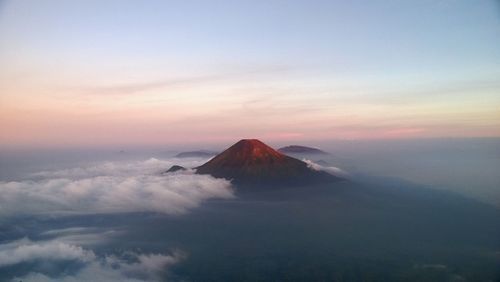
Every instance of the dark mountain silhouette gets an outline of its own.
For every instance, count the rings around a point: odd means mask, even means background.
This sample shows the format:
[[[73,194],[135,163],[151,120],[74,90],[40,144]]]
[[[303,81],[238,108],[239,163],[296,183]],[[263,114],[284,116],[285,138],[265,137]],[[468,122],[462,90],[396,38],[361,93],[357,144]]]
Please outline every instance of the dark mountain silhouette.
[[[341,180],[340,178],[321,171],[310,169],[306,163],[292,157],[283,154],[277,151],[256,139],[243,139],[238,142],[206,163],[197,168],[197,174],[209,174],[215,177],[230,179],[237,183],[249,184],[251,183],[281,185],[288,185]]]
[[[183,171],[187,169],[183,167],[178,165],[174,165],[171,167],[166,171],[163,173],[168,173],[172,172]]]
[[[279,152],[286,154],[328,154],[328,153],[316,148],[309,147],[297,145],[288,145],[290,146],[283,147],[278,149]]]
[[[175,156],[175,157],[180,158],[199,157],[207,158],[210,157],[214,156],[218,154],[218,152],[201,150],[197,150],[199,151],[192,151],[182,152],[176,155]]]

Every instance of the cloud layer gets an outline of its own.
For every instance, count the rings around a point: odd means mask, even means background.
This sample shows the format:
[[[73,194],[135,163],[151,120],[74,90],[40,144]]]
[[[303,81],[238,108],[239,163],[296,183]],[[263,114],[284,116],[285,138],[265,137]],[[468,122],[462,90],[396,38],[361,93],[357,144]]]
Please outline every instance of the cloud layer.
[[[25,238],[23,239],[14,241],[6,244],[0,245],[0,267],[12,265],[28,261],[45,260],[76,260],[84,262],[94,261],[95,257],[94,252],[85,250],[81,247],[54,240],[40,243],[35,243]]]
[[[178,173],[161,174],[160,172],[166,170],[172,162],[151,159],[143,162],[107,162],[86,167],[36,173],[28,180],[9,182],[0,182],[0,214],[4,216],[15,215],[48,214],[83,214],[106,213],[139,212],[158,212],[170,214],[179,214],[197,206],[203,201],[212,198],[231,198],[233,195],[230,183],[223,179],[218,179],[205,175],[197,175],[190,171]]]
[[[0,245],[0,268],[21,263],[35,263],[39,262],[56,264],[60,262],[74,261],[83,265],[72,273],[61,276],[53,277],[54,274],[34,271],[27,274],[22,277],[16,277],[11,281],[52,281],[56,278],[59,281],[155,281],[160,279],[162,275],[166,274],[168,267],[182,260],[185,256],[182,252],[175,252],[169,255],[163,254],[144,254],[132,252],[125,253],[120,256],[112,255],[97,256],[93,251],[84,249],[79,246],[65,243],[57,240],[33,242],[26,238]]]

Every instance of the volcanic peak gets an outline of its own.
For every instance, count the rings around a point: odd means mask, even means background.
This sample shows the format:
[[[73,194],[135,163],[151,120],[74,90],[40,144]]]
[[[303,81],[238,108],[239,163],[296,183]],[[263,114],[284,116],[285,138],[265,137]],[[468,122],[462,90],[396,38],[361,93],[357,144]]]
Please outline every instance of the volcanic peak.
[[[233,145],[206,163],[196,168],[197,174],[209,174],[215,177],[221,177],[229,179],[242,183],[264,183],[285,184],[310,182],[310,181],[335,177],[323,172],[314,171],[308,167],[306,163],[294,158],[281,153],[268,146],[259,140],[255,139],[243,139]]]
[[[215,165],[250,165],[269,164],[283,161],[287,158],[285,155],[278,152],[257,139],[242,139],[220,154],[213,158],[210,162]]]

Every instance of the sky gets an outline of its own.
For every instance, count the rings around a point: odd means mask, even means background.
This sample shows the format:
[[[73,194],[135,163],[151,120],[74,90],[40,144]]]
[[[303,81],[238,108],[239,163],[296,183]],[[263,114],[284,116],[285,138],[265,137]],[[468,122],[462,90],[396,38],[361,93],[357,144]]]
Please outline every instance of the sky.
[[[316,140],[500,137],[500,5],[498,1],[442,0],[403,1],[389,0],[357,1],[189,1],[0,0],[0,148],[26,147],[158,145],[226,142],[243,138],[258,138],[273,142]]]

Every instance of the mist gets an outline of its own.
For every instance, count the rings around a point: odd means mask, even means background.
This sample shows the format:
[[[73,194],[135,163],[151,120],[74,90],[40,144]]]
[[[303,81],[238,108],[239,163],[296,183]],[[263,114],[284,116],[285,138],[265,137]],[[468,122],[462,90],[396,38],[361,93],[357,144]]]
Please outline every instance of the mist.
[[[244,189],[227,180],[196,174],[191,170],[165,174],[166,169],[175,164],[194,169],[208,160],[201,158],[173,158],[179,149],[157,148],[111,150],[83,150],[51,152],[3,152],[0,161],[2,175],[0,182],[0,281],[242,281],[310,280],[320,281],[488,281],[500,278],[500,232],[498,198],[499,176],[493,172],[499,167],[498,140],[484,139],[458,140],[350,142],[344,141],[314,144],[330,154],[324,155],[296,155],[313,169],[325,171],[344,178],[342,182],[275,189]],[[210,146],[201,146],[188,149],[205,149]]]

